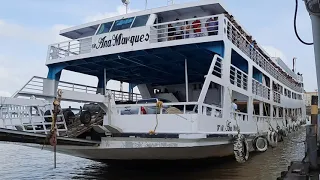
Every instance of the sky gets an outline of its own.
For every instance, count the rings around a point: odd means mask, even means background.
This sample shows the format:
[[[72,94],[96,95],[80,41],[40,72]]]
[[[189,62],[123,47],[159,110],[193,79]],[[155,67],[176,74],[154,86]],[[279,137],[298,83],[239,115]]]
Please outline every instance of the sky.
[[[23,86],[32,76],[37,76],[46,77],[48,69],[45,65],[45,61],[47,56],[48,45],[66,40],[65,38],[59,36],[59,31],[65,28],[108,17],[125,13],[125,9],[120,0],[13,0],[1,2],[0,11],[0,96],[10,96]],[[315,71],[313,46],[307,46],[300,43],[294,34],[293,21],[295,2],[294,0],[270,0],[266,1],[248,0],[223,0],[229,13],[234,15],[237,21],[257,40],[258,44],[262,45],[269,54],[281,57],[292,69],[292,58],[297,57],[297,64],[296,68],[304,77],[306,91],[313,91],[317,88]],[[302,1],[299,1],[300,5],[297,22],[298,31],[303,40],[312,42],[312,36],[311,21]],[[63,70],[61,80],[96,86],[97,82],[97,78],[79,74]],[[128,11],[136,11],[145,9],[145,0],[132,0]],[[167,0],[148,0],[148,8],[158,7],[167,5]],[[115,89],[119,89],[120,86],[118,82],[113,82],[108,84],[108,88]],[[191,1],[193,0],[176,0],[175,3],[182,3]],[[127,88],[126,84],[123,88]]]

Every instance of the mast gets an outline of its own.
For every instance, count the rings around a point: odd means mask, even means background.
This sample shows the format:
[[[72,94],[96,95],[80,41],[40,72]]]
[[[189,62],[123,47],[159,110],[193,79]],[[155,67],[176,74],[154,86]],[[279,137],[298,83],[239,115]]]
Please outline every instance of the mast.
[[[294,74],[296,71],[295,67],[296,61],[297,58],[295,56],[293,59],[293,70]]]
[[[122,2],[126,7],[126,15],[128,12],[128,6],[130,2],[130,0],[121,0]]]

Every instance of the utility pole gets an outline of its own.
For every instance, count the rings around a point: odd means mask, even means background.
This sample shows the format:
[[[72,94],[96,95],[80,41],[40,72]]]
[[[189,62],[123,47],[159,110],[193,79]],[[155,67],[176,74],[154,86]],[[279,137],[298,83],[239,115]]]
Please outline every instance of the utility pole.
[[[298,38],[301,42],[307,45],[314,45],[315,62],[316,68],[317,80],[318,90],[320,86],[320,0],[304,0],[305,4],[310,16],[312,24],[313,38],[314,43],[307,43],[302,40],[297,34],[296,25],[296,20],[298,4],[298,1],[296,0],[295,23],[295,31]],[[318,119],[319,91],[317,96],[312,96],[311,105],[312,103],[311,110],[311,125],[306,127],[306,145],[307,155],[310,165],[311,169],[317,169],[318,167],[317,163],[318,157],[318,149],[317,142],[319,141],[319,137],[320,131],[318,126],[318,122],[319,118]]]
[[[313,38],[314,44],[313,42],[314,47],[315,61],[316,68],[317,80],[318,89],[320,89],[320,4],[319,0],[303,0],[305,1],[306,9],[308,10],[312,24]],[[310,45],[312,45],[312,43],[307,44]],[[318,95],[319,97],[319,93],[318,91]]]

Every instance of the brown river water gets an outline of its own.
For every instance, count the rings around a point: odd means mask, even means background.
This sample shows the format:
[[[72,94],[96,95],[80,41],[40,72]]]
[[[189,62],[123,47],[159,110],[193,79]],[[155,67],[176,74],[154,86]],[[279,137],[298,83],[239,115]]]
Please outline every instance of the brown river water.
[[[53,170],[53,154],[50,152],[12,144],[4,143],[0,143],[0,180],[31,179],[29,180],[42,179],[93,179],[122,180],[167,180],[171,179],[176,180],[220,180],[224,179],[231,180],[274,180],[279,176],[281,171],[285,171],[292,160],[301,160],[304,156],[304,143],[300,143],[305,140],[305,131],[303,127],[298,131],[290,134],[288,138],[283,142],[279,142],[277,147],[273,149],[269,148],[265,153],[251,153],[248,161],[241,165],[231,158],[220,160],[212,165],[203,165],[195,164],[191,167],[182,167],[178,166],[167,168],[165,167],[153,166],[137,168],[111,168],[105,164],[61,154],[57,154],[57,168]]]

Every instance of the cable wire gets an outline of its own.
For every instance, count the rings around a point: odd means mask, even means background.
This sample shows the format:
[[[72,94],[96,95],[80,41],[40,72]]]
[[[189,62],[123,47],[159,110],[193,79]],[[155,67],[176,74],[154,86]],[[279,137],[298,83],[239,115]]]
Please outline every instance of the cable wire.
[[[298,3],[298,0],[294,0],[296,1],[295,11],[294,16],[294,29],[296,36],[299,40],[301,42],[306,45],[312,45],[315,43],[308,43],[302,40],[299,35],[297,31],[296,23],[297,24],[296,22],[297,20]]]

